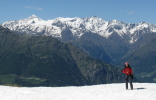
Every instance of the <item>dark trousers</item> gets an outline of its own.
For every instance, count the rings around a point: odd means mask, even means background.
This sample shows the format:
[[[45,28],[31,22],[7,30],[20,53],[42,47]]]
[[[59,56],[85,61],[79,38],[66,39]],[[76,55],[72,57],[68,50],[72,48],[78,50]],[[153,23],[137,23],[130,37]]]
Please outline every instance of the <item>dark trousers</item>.
[[[133,89],[132,78],[130,75],[126,75],[126,89],[128,89],[128,81],[130,84],[131,89]]]

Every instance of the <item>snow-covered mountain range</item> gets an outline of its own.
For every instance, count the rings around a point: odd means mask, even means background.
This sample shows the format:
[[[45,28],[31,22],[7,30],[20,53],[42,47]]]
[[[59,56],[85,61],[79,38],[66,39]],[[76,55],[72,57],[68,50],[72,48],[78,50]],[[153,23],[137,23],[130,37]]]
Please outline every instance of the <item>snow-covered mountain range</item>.
[[[106,21],[100,18],[93,16],[94,17],[80,18],[76,18],[78,17],[72,18],[62,18],[62,17],[51,20],[43,20],[35,15],[30,16],[30,17],[16,21],[9,21],[2,24],[2,26],[9,28],[11,30],[21,32],[30,35],[40,35],[51,36],[57,38],[62,38],[62,32],[65,32],[70,30],[74,38],[79,38],[86,33],[91,32],[107,38],[113,34],[114,33],[116,33],[123,38],[126,37],[130,38],[128,39],[129,43],[133,43],[138,40],[139,36],[142,34],[147,33],[156,32],[156,25],[144,22],[143,22],[136,24],[129,24],[122,22],[116,20]]]
[[[141,78],[145,81],[152,82],[156,82],[155,78],[156,74],[155,72],[156,68],[155,64],[156,50],[156,25],[154,24],[149,23],[145,22],[141,22],[136,24],[126,23],[119,21],[116,20],[106,21],[98,17],[93,16],[93,17],[80,18],[74,17],[76,18],[62,18],[62,17],[50,20],[43,20],[40,18],[34,15],[31,16],[27,18],[15,21],[9,21],[2,24],[2,26],[10,29],[11,30],[15,31],[16,33],[30,35],[35,35],[51,36],[60,40],[64,42],[69,42],[71,43],[75,46],[79,48],[92,57],[106,62],[112,64],[119,66],[123,66],[121,65],[126,61],[130,62],[133,67],[135,72],[140,75]],[[142,73],[147,76],[151,75],[148,80],[146,78],[142,77]]]

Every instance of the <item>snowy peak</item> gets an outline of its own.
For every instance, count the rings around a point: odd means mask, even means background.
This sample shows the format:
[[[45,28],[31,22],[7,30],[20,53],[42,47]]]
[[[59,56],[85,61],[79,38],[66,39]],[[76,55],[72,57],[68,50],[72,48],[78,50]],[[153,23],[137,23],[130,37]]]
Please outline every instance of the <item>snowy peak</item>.
[[[98,17],[94,16],[91,17],[88,17],[84,18],[84,21],[89,22],[95,23],[99,23],[100,21],[105,22],[107,22],[102,19]]]
[[[49,20],[43,20],[36,16],[37,15],[33,15],[27,18],[23,19],[22,19],[18,21],[14,21],[6,22],[2,24],[3,26],[15,31],[18,31],[26,33],[30,35],[33,34],[43,34],[47,36],[52,35],[50,36],[57,37],[62,37],[61,35],[62,31],[67,29],[68,28],[72,33],[74,37],[79,38],[84,34],[87,32],[90,32],[95,33],[107,38],[113,34],[114,33],[116,33],[123,38],[124,35],[127,35],[131,40],[130,40],[132,44],[132,40],[134,41],[136,41],[139,37],[134,34],[138,34],[141,30],[142,33],[156,32],[156,25],[151,24],[149,23],[143,22],[136,24],[129,24],[115,20],[107,21],[105,21],[101,18],[95,16],[83,18],[76,18],[78,17],[72,18],[66,18],[60,17],[55,19]]]
[[[113,20],[109,21],[109,24],[114,25],[115,24],[119,24],[120,22],[116,20]]]
[[[33,15],[25,19],[20,20],[20,22],[22,22],[30,24],[32,23],[32,24],[39,21],[42,21],[42,19],[41,19],[35,15]]]
[[[78,19],[77,17],[73,18],[66,18],[60,17],[53,20],[58,20],[62,22],[74,21]]]
[[[33,14],[32,16],[28,17],[29,19],[38,18],[37,16]]]
[[[36,19],[40,21],[43,19],[41,19],[35,15],[33,15],[29,17],[24,20],[34,20]]]

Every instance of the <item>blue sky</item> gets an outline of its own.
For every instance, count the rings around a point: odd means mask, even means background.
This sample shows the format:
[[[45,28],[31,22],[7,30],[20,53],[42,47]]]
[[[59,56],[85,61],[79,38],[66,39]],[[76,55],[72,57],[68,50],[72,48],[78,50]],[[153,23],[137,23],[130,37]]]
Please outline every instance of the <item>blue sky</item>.
[[[95,16],[102,18],[102,19],[107,21],[117,19],[115,20],[122,21],[128,23],[132,23],[147,22],[151,23],[156,24],[156,0],[0,0],[0,23],[2,23],[6,21],[17,20],[21,19],[26,18],[34,14],[44,20],[53,19],[59,17],[79,17],[81,18]]]

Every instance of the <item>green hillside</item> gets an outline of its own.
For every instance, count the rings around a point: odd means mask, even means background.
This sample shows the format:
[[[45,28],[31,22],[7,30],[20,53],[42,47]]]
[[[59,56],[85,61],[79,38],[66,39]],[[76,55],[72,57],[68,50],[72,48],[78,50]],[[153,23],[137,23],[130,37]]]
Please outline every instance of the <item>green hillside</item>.
[[[50,37],[40,36],[27,36],[15,34],[13,33],[9,30],[2,27],[0,27],[0,83],[3,84],[15,84],[23,86],[71,86],[75,85],[77,86],[95,84],[99,84],[117,82],[123,82],[124,80],[122,72],[121,74],[121,69],[119,69],[115,67],[98,60],[96,60],[90,57],[79,49],[75,48],[72,44],[68,43],[63,43],[49,36]]]

